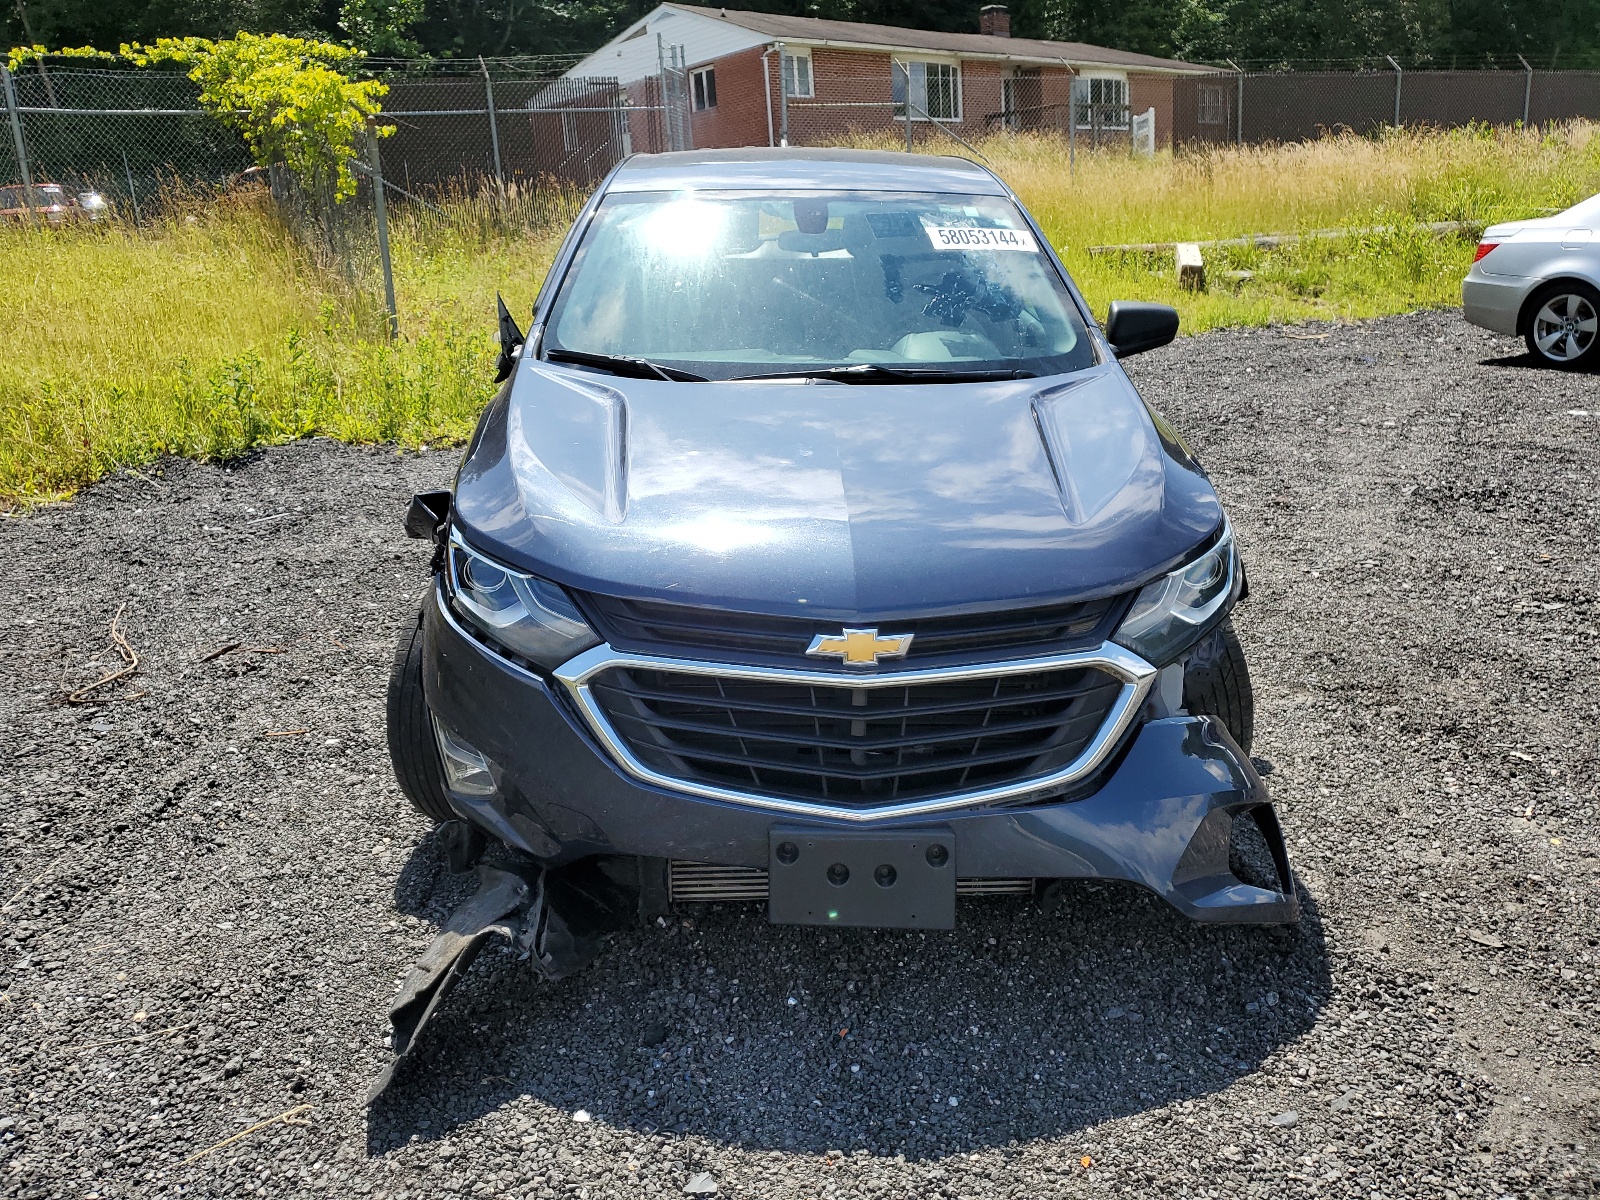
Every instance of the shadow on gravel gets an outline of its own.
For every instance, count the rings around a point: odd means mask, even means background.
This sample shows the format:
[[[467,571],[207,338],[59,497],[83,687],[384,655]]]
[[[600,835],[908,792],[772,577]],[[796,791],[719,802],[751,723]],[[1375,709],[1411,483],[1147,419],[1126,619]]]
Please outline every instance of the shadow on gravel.
[[[1315,900],[1302,893],[1304,916],[1295,930],[1195,926],[1140,889],[1104,883],[1072,884],[1054,915],[1019,897],[962,900],[955,932],[824,930],[769,926],[762,905],[711,905],[660,925],[616,935],[591,969],[556,985],[545,984],[505,949],[487,951],[448,999],[406,1068],[368,1117],[368,1153],[441,1138],[476,1118],[509,1106],[515,1129],[543,1144],[533,1128],[586,1109],[594,1121],[625,1132],[691,1134],[748,1149],[819,1153],[832,1149],[925,1158],[1049,1137],[1224,1089],[1310,1029],[1331,988],[1322,927]],[[439,919],[457,880],[437,868],[421,867],[396,893],[403,906]],[[437,888],[430,895],[417,885],[430,869]]]
[[[1523,350],[1522,354],[1508,354],[1498,358],[1478,358],[1478,366],[1516,366],[1524,371],[1558,371],[1557,366],[1551,366],[1541,358],[1537,358]],[[1594,371],[1579,371],[1579,374],[1595,374]]]

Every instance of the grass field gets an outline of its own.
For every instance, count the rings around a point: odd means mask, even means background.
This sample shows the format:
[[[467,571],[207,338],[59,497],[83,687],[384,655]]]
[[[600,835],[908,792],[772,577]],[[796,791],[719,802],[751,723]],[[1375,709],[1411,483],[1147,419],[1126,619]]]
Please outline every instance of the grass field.
[[[559,221],[507,220],[472,200],[449,205],[448,218],[396,215],[394,241],[402,339],[390,346],[369,297],[314,262],[259,198],[192,205],[155,227],[106,226],[41,232],[18,226],[0,229],[0,503],[57,497],[119,466],[139,466],[165,452],[224,459],[262,444],[313,434],[410,446],[464,438],[490,394],[494,292],[525,315],[562,234]],[[1074,175],[1058,141],[997,136],[978,147],[1031,208],[1099,312],[1113,298],[1161,300],[1178,306],[1189,333],[1227,324],[1354,318],[1456,303],[1473,244],[1470,238],[1435,236],[1420,226],[1447,219],[1483,224],[1556,210],[1600,190],[1600,127],[1578,123],[1549,133],[1481,130],[1334,138],[1307,145],[1219,150],[1143,160],[1112,152],[1079,153]],[[1300,243],[1270,253],[1249,248],[1208,255],[1217,282],[1203,295],[1177,291],[1169,257],[1089,257],[1089,245],[1376,227],[1383,231]],[[1227,269],[1250,269],[1247,283],[1222,282]]]

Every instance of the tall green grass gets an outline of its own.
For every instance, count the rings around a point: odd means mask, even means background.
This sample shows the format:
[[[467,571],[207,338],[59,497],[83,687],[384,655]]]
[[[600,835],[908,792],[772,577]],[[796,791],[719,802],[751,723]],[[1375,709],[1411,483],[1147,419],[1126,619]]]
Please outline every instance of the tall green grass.
[[[1068,175],[1054,146],[1034,139],[997,140],[982,149],[1037,217],[1096,308],[1118,297],[1160,301],[1178,306],[1188,333],[1219,326],[1319,319],[1345,320],[1460,303],[1460,282],[1471,263],[1477,231],[1492,223],[1554,212],[1600,191],[1600,125],[1574,123],[1544,131],[1479,127],[1449,131],[1397,131],[1375,139],[1344,135],[1306,144],[1237,148],[1144,159],[1123,155],[1092,155]],[[1090,256],[1093,245],[1224,239],[1259,233],[1297,233],[1329,229],[1367,230],[1355,237],[1307,240],[1268,252],[1249,247],[1206,251],[1211,287],[1202,295],[1179,290],[1171,256]],[[1464,222],[1466,233],[1439,236],[1425,226],[1446,221]],[[1229,282],[1229,271],[1251,271],[1248,282]]]
[[[433,211],[410,205],[394,209],[394,252],[402,337],[390,345],[370,287],[358,288],[322,266],[261,196],[175,204],[170,217],[141,229],[117,223],[45,231],[0,227],[0,503],[59,496],[117,467],[144,463],[163,453],[227,459],[256,446],[312,434],[409,446],[463,438],[491,393],[494,294],[501,291],[515,312],[526,314],[563,231],[576,197],[460,197]],[[1556,210],[1600,190],[1600,135],[1581,122],[1549,131],[1402,132],[1375,139],[1341,136],[1306,145],[1218,150],[1141,159],[1114,152],[1079,153],[1074,171],[1059,140],[999,135],[978,147],[1035,213],[1098,311],[1113,297],[1175,303],[1189,332],[1221,325],[1361,317],[1456,303],[1472,250],[1472,237],[1433,235],[1424,224],[1451,219],[1479,225]],[[1377,229],[1347,238],[1309,240],[1271,252],[1246,248],[1208,253],[1213,284],[1205,294],[1178,291],[1170,256],[1089,256],[1092,244],[1209,239],[1329,228]],[[1247,281],[1225,279],[1229,270],[1252,272]]]
[[[559,224],[513,225],[458,202],[439,214],[396,215],[394,243],[398,308],[405,314],[400,341],[389,343],[374,286],[353,287],[341,273],[320,267],[296,233],[278,218],[265,195],[207,204],[192,200],[156,225],[139,229],[116,223],[41,231],[17,226],[0,229],[0,501],[58,496],[119,466],[140,464],[166,453],[213,459],[233,458],[256,446],[318,433],[354,442],[426,443],[462,439],[491,393],[495,292],[526,314],[561,236]]]

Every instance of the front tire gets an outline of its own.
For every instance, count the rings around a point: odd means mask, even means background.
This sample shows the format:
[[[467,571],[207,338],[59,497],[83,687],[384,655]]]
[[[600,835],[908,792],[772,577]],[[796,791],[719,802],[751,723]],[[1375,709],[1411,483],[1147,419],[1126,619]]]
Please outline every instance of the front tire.
[[[1600,364],[1600,292],[1588,284],[1577,281],[1566,281],[1550,285],[1536,293],[1529,302],[1525,339],[1530,354],[1542,363],[1564,369],[1592,369]]]
[[[436,823],[459,819],[449,804],[443,785],[443,769],[422,682],[423,629],[421,611],[400,635],[387,692],[387,737],[391,760],[399,788],[416,810]]]
[[[1224,620],[1214,634],[1197,648],[1186,666],[1184,681],[1184,705],[1192,715],[1213,715],[1224,723],[1240,748],[1248,754],[1252,745],[1255,719],[1253,691],[1248,668],[1240,642],[1229,620]]]

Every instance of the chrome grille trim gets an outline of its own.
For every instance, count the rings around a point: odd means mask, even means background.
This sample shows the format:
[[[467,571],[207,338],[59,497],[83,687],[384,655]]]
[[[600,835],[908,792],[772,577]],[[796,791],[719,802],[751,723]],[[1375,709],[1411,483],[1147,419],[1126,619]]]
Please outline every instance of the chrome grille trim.
[[[872,675],[842,676],[838,673],[682,659],[617,650],[605,643],[579,654],[552,673],[568,693],[592,733],[620,767],[634,778],[670,791],[738,805],[789,814],[861,823],[894,820],[1012,800],[1064,787],[1093,774],[1132,723],[1155,678],[1156,668],[1121,646],[1107,642],[1095,649],[1039,657],[960,666],[881,671]],[[664,774],[635,757],[590,690],[590,681],[611,667],[651,669],[717,678],[855,690],[869,690],[919,684],[985,679],[1050,670],[1096,668],[1122,681],[1120,691],[1095,736],[1073,762],[1045,775],[952,794],[878,806],[847,807],[757,793]]]

